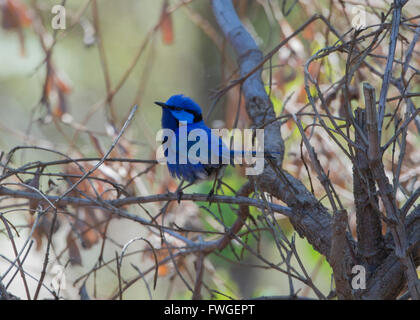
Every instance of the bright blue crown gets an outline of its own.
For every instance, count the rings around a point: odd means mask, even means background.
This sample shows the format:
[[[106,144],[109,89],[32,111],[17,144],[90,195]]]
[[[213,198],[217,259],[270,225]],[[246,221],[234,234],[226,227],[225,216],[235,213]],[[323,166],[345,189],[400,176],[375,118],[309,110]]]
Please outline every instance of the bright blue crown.
[[[182,95],[184,94],[180,94],[178,95],[174,95],[169,98],[166,102],[167,105],[171,106],[180,107],[186,110],[191,110],[197,113],[201,114],[202,112],[201,107],[193,100],[189,97]]]

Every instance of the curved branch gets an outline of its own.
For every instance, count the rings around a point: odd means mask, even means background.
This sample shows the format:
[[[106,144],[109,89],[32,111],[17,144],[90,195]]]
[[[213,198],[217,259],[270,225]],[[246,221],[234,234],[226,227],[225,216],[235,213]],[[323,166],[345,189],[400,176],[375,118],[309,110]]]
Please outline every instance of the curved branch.
[[[263,190],[282,200],[292,209],[293,214],[288,217],[301,237],[305,236],[315,249],[328,258],[330,250],[331,234],[331,217],[328,212],[306,188],[301,182],[280,169],[284,153],[284,144],[280,130],[280,123],[273,121],[276,117],[271,101],[266,92],[261,78],[262,64],[259,70],[249,75],[262,61],[263,56],[254,40],[240,21],[230,0],[213,0],[212,4],[214,15],[219,26],[235,51],[240,69],[241,76],[248,76],[242,85],[248,114],[256,127],[260,127],[267,123],[264,133],[264,144],[265,150],[270,151],[281,152],[273,165],[266,167],[263,173],[256,177],[257,184]]]

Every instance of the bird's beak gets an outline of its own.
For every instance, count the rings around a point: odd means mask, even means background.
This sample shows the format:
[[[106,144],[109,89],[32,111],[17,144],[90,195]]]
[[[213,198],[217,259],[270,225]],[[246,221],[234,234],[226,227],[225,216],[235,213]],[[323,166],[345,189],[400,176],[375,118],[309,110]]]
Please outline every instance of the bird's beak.
[[[162,102],[155,101],[154,103],[159,106],[163,108],[168,108],[166,104]]]

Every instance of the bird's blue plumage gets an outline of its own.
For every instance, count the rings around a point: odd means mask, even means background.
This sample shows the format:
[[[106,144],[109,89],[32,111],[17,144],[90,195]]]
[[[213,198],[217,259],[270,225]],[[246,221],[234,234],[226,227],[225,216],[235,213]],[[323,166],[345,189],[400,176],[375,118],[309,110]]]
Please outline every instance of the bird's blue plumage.
[[[167,163],[168,169],[173,176],[187,181],[192,183],[198,180],[206,179],[223,167],[222,160],[223,153],[227,148],[219,137],[215,146],[211,142],[211,129],[207,127],[202,119],[202,112],[200,106],[189,97],[182,95],[174,95],[168,99],[165,103],[155,103],[162,107],[162,128],[171,130],[175,132],[176,142],[176,163]],[[197,158],[202,159],[206,156],[207,161],[201,161],[194,163],[187,157],[187,163],[182,164],[180,160],[180,153],[177,151],[180,150],[180,122],[187,124],[186,132],[187,136],[192,130],[199,129],[206,133],[209,149],[207,155],[201,154],[199,149],[197,153]],[[212,164],[210,160],[212,147],[219,148],[220,162]],[[187,141],[187,150],[190,150],[190,147],[197,141]],[[165,156],[168,157],[168,150],[165,150]],[[167,142],[164,139],[163,143]]]
[[[182,95],[173,95],[165,103],[161,102],[154,103],[162,107],[162,129],[169,129],[174,134],[173,138],[164,140],[162,144],[168,144],[169,148],[165,150],[165,157],[172,160],[167,162],[168,169],[173,176],[187,181],[193,183],[197,180],[207,179],[215,174],[218,176],[222,168],[227,164],[234,164],[234,158],[237,156],[242,157],[250,155],[254,156],[257,155],[257,151],[229,150],[220,137],[212,133],[210,128],[206,126],[202,118],[202,112],[200,106],[189,97]],[[196,137],[194,141],[187,141],[191,139],[187,139],[198,131],[204,136]],[[204,149],[195,146],[202,139],[207,142]],[[272,158],[272,155],[263,151],[259,154]],[[167,157],[170,151],[172,156]],[[277,154],[281,154],[278,152],[271,152]]]
[[[193,100],[191,98],[181,94],[177,95],[174,95],[169,98],[166,102],[167,105],[180,107],[186,110],[191,111],[197,112],[201,114],[202,112],[201,107]]]

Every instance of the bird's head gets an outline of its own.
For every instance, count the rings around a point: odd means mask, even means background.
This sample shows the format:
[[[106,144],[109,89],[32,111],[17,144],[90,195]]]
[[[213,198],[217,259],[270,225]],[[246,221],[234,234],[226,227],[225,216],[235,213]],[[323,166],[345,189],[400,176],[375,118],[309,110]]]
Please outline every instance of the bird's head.
[[[197,123],[202,121],[202,112],[200,106],[194,101],[190,98],[186,96],[182,95],[173,95],[165,102],[155,102],[155,104],[163,108],[163,117],[167,113],[166,115],[170,115],[178,121],[182,121],[188,124]]]

